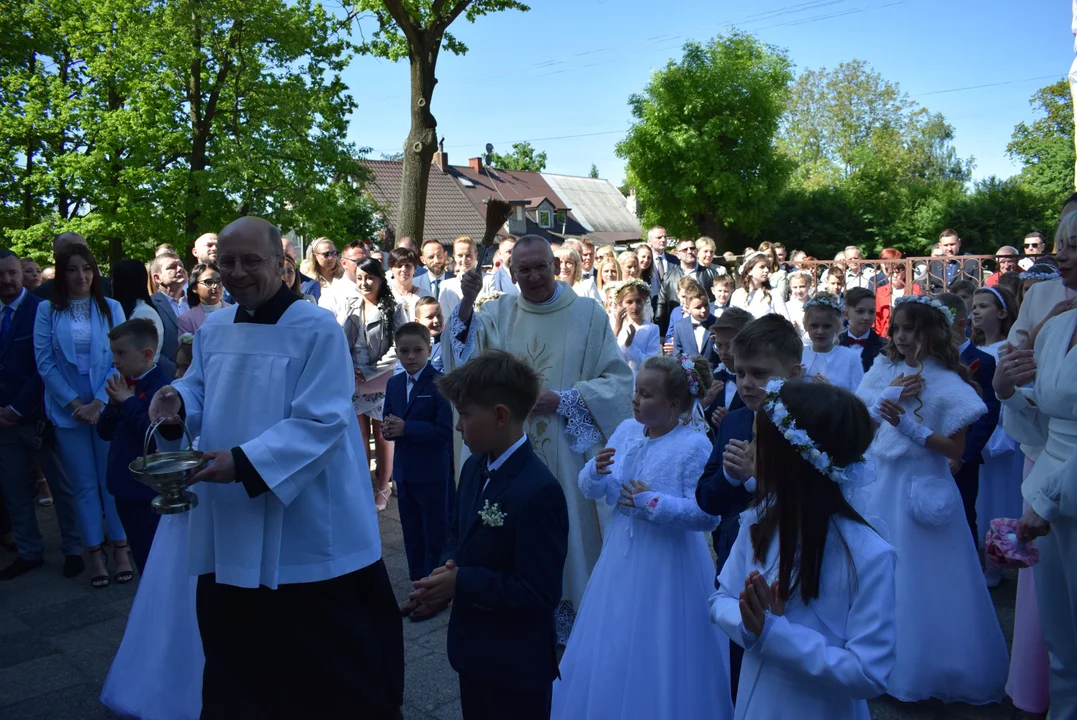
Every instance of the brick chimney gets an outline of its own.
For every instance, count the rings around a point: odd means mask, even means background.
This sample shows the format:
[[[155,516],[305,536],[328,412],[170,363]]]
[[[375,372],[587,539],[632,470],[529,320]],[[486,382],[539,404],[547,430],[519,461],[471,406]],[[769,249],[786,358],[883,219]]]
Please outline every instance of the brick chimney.
[[[433,159],[434,162],[443,173],[448,173],[448,156],[444,149],[444,139],[443,137],[439,143],[438,149],[435,153]]]
[[[468,163],[469,167],[476,172],[481,172],[483,168],[482,157],[472,157],[474,158],[469,158]]]

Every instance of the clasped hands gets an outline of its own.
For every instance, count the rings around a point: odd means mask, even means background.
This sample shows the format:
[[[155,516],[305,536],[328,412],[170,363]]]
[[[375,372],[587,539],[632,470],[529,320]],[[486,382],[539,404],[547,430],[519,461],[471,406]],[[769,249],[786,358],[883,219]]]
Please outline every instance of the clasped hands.
[[[1023,344],[1019,349],[1015,349],[1007,343],[1002,346],[999,351],[1000,359],[996,366],[996,370],[991,383],[999,400],[1006,400],[1013,396],[1017,388],[1034,381],[1037,370],[1033,348]]]
[[[890,383],[890,387],[898,387],[902,388],[898,401],[888,400],[882,400],[879,405],[879,413],[884,420],[896,428],[900,424],[901,416],[905,413],[905,409],[899,403],[907,398],[918,397],[924,388],[924,380],[919,373],[909,376],[901,373]]]
[[[444,565],[433,570],[430,576],[411,583],[417,589],[409,594],[409,599],[437,608],[447,605],[454,597],[458,568],[454,561],[450,559]]]
[[[757,638],[761,638],[764,630],[766,615],[768,611],[774,616],[784,616],[785,601],[779,597],[777,580],[768,585],[763,576],[757,571],[752,571],[749,576],[745,579],[744,588],[739,596],[739,607],[743,624],[746,630]]]
[[[402,419],[393,415],[389,415],[383,419],[381,428],[383,437],[387,440],[395,440],[403,435],[405,423]]]
[[[635,495],[645,492],[651,492],[651,488],[643,482],[633,479],[621,484],[619,505],[627,507],[635,507]],[[612,473],[611,468],[614,463],[615,448],[607,447],[599,451],[595,457],[595,464],[596,472],[600,475],[608,475]]]
[[[125,379],[117,375],[112,375],[106,381],[106,385],[105,390],[111,402],[120,405],[129,399],[135,396],[134,390],[130,387]]]
[[[81,400],[75,399],[67,406],[72,409],[73,418],[78,422],[90,425],[96,425],[99,420],[104,403],[98,399],[95,399],[89,403],[82,403]]]

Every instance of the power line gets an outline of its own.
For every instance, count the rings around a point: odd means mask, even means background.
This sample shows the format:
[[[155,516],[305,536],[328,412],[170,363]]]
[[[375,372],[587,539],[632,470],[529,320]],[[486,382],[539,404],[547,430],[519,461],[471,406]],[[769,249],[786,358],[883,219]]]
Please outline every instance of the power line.
[[[941,94],[994,87],[1026,82],[1037,81],[1049,79],[1058,79],[1066,77],[1063,73],[1056,73],[1054,74],[1029,78],[1019,79],[969,86],[920,93],[910,97],[921,97]]]

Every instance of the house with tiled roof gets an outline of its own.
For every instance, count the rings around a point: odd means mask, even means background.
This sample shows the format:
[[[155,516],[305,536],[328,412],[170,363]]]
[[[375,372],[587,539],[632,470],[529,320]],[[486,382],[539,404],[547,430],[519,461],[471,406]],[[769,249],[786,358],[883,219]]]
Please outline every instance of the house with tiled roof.
[[[447,152],[436,152],[430,171],[425,219],[424,236],[447,243],[459,235],[468,235],[477,239],[484,234],[487,201],[491,198],[503,199],[513,206],[513,212],[503,231],[516,235],[535,234],[557,243],[569,237],[589,236],[599,245],[641,238],[642,230],[617,188],[606,180],[497,169],[485,166],[481,158],[471,158],[466,166],[449,165]],[[395,226],[402,169],[402,161],[378,160],[362,160],[361,164],[372,172],[365,188],[386,212],[390,226]],[[581,204],[578,211],[566,198],[567,193]],[[553,178],[560,190],[546,180]],[[619,202],[622,212],[616,211]]]

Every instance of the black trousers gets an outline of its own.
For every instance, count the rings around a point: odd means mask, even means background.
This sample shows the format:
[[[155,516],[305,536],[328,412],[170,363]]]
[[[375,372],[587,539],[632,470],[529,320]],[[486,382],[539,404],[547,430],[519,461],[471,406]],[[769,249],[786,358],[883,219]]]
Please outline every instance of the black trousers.
[[[978,494],[979,473],[981,465],[966,463],[954,477],[961,497],[966,517],[974,544],[978,554],[983,538],[978,538],[976,505]]]
[[[552,681],[544,690],[536,692],[517,692],[494,687],[484,683],[481,679],[460,675],[460,682],[462,717],[466,720],[549,720],[552,706]]]
[[[274,591],[263,586],[254,589],[218,584],[212,574],[198,577],[196,608],[205,658],[202,719],[208,720],[361,718],[365,720],[397,720],[403,701],[404,675],[402,622],[384,563],[380,560],[367,568],[322,582],[281,585]]]

